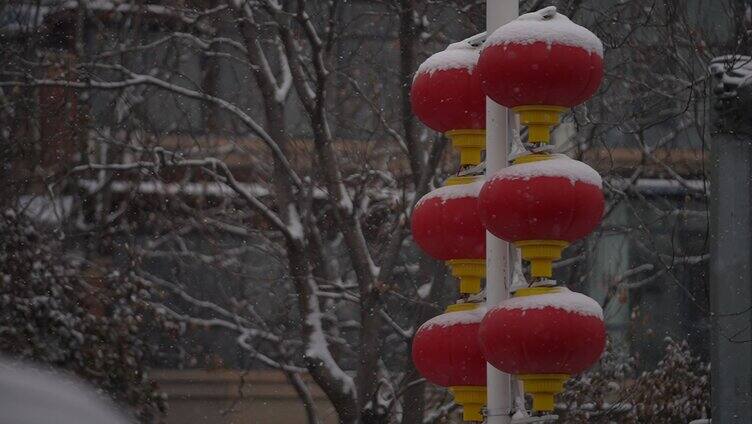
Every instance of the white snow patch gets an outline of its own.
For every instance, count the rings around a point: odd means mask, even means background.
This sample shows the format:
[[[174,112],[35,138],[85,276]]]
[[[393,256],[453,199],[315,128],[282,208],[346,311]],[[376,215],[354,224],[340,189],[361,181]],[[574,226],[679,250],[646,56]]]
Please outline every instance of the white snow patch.
[[[472,73],[479,57],[480,49],[472,46],[465,42],[457,42],[449,45],[446,49],[431,56],[419,66],[418,70],[415,75],[424,74],[430,75],[437,71],[452,69],[466,69],[468,73]]]
[[[307,357],[313,360],[318,361],[320,365],[326,368],[329,372],[342,386],[342,390],[343,394],[351,394],[355,393],[355,388],[353,379],[341,369],[332,356],[328,346],[321,322],[321,313],[318,308],[316,297],[312,296],[310,302],[311,309],[306,318],[306,322],[310,327],[311,331],[305,353]]]
[[[491,180],[502,179],[509,179],[513,180],[518,179],[528,180],[535,177],[561,177],[568,178],[573,185],[578,181],[596,186],[602,188],[602,180],[600,175],[593,168],[582,162],[574,160],[564,155],[558,154],[552,154],[550,159],[541,161],[517,164],[512,165],[501,170],[494,174]]]
[[[20,195],[18,201],[18,206],[27,217],[38,222],[50,224],[59,224],[63,220],[67,219],[73,209],[73,196],[62,196],[52,199],[48,196],[42,195]]]
[[[343,183],[339,183],[338,188],[340,192],[340,199],[338,203],[339,207],[345,211],[348,214],[352,213],[354,207],[351,200],[348,192]]]
[[[134,183],[127,181],[113,181],[109,184],[108,189],[115,193],[127,193],[134,190],[140,194],[170,195],[207,196],[230,197],[237,197],[235,191],[229,186],[223,183],[215,182],[166,183],[159,181],[143,181]],[[258,184],[238,183],[241,188],[256,197],[264,197],[270,194],[268,189]],[[88,192],[92,193],[102,189],[101,185],[95,180],[87,179],[83,179],[78,181],[79,186]]]
[[[671,179],[640,178],[633,182],[625,178],[612,178],[608,180],[611,187],[618,190],[627,190],[631,188],[641,193],[659,195],[665,194],[668,195],[676,195],[685,194],[688,192],[698,192],[706,195],[710,195],[709,185],[707,180],[688,180],[680,181]]]
[[[734,89],[748,85],[752,82],[752,57],[743,55],[724,55],[712,59],[709,68],[710,72],[715,78],[715,85],[720,89],[728,92],[729,96],[737,94]]]
[[[458,311],[448,312],[435,317],[425,323],[420,327],[419,331],[426,330],[433,327],[448,327],[456,325],[480,323],[487,311],[486,304],[479,304],[479,306],[472,310],[466,311]]]
[[[153,14],[164,15],[172,15],[177,13],[164,6],[149,4],[145,4],[137,5],[124,2],[103,0],[92,0],[83,3],[88,10],[105,11],[124,13],[139,11],[145,11]],[[61,9],[77,9],[79,6],[79,2],[75,0],[64,2]]]
[[[107,397],[101,395],[91,387],[77,378],[61,371],[43,368],[17,361],[1,358],[0,363],[0,408],[3,414],[2,422],[13,423],[40,423],[75,424],[105,423],[112,424],[123,424],[131,422]]]
[[[287,229],[293,239],[299,240],[303,240],[304,236],[304,231],[302,223],[300,217],[294,204],[290,203],[288,206],[288,211],[289,223]]]
[[[420,299],[426,299],[430,293],[433,284],[434,283],[430,282],[422,285],[417,289],[417,293]]]
[[[485,181],[482,179],[466,184],[450,185],[441,187],[428,193],[421,198],[415,206],[420,205],[421,203],[430,199],[436,198],[440,199],[443,203],[451,199],[470,198],[477,198]]]
[[[513,422],[518,422],[525,419],[529,418],[529,414],[527,413],[524,386],[522,380],[516,380],[513,384],[513,390],[516,389],[515,392],[514,404],[515,412],[512,417]]]
[[[368,257],[370,269],[373,276],[379,276],[381,268],[374,263],[371,256],[369,255]]]
[[[548,307],[556,308],[586,316],[593,316],[603,320],[603,311],[600,305],[593,299],[580,293],[573,292],[564,287],[557,287],[554,292],[544,294],[516,297],[511,298],[504,301],[493,309],[519,310],[542,309]]]
[[[572,22],[569,18],[557,12],[553,5],[534,12],[525,14],[497,29],[485,42],[484,47],[506,44],[532,44],[536,42],[545,42],[550,47],[554,44],[579,47],[603,58],[603,45],[599,38],[589,30]]]

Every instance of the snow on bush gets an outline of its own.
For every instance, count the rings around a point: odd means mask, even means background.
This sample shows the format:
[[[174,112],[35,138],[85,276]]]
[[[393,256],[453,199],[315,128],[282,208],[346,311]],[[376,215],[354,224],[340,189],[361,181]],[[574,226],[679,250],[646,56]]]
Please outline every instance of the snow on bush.
[[[120,403],[129,405],[140,422],[158,422],[165,409],[165,398],[147,376],[146,364],[154,360],[159,352],[158,346],[150,342],[146,334],[173,329],[172,325],[158,315],[149,300],[152,294],[151,288],[117,272],[97,270],[66,259],[60,245],[10,210],[0,214],[0,335],[0,353],[7,356],[43,363],[72,372],[96,386],[103,392]]]
[[[664,357],[653,370],[645,371],[634,378],[634,359],[621,357],[609,346],[597,368],[569,380],[562,395],[558,397],[557,411],[563,423],[622,423],[627,424],[646,423],[685,424],[696,419],[708,418],[710,410],[710,366],[692,354],[686,341],[680,342],[667,338]]]

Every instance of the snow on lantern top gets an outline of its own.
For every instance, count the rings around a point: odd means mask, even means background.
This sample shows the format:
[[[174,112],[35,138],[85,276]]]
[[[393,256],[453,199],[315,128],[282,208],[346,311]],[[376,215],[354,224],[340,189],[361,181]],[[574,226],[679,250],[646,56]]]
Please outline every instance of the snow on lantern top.
[[[555,308],[585,316],[590,316],[603,319],[603,311],[601,306],[593,299],[580,293],[570,291],[565,287],[554,287],[540,294],[529,296],[519,296],[511,298],[499,304],[496,308],[500,309],[517,310],[525,310],[551,308]]]
[[[416,207],[417,207],[422,203],[430,200],[431,199],[436,199],[444,203],[445,203],[454,199],[469,198],[477,198],[480,191],[484,183],[484,179],[477,179],[479,180],[464,184],[450,184],[436,189],[426,194],[417,202]]]
[[[454,130],[485,129],[485,96],[481,89],[479,80],[474,72],[479,56],[479,49],[465,42],[450,44],[446,50],[434,54],[421,64],[414,78],[411,90],[411,103],[414,114],[426,125],[439,132],[448,132]]]
[[[456,311],[439,315],[427,321],[419,327],[419,331],[426,331],[433,327],[442,327],[447,328],[459,325],[479,324],[487,312],[487,308],[485,304],[479,304],[472,309]]]
[[[456,69],[465,69],[469,73],[473,72],[479,56],[479,49],[465,42],[457,42],[449,45],[446,49],[431,56],[420,65],[416,74],[414,80],[421,74],[426,74],[430,75],[437,71]]]
[[[550,6],[540,10],[522,15],[495,31],[485,42],[485,46],[491,46],[507,44],[521,44],[526,45],[544,41],[549,48],[555,44],[578,47],[603,57],[603,46],[600,39],[587,29],[574,23],[567,16],[557,13],[556,6]]]
[[[582,162],[574,160],[563,154],[552,154],[547,156],[547,160],[541,160],[515,164],[516,165],[504,168],[493,175],[491,179],[513,179],[529,180],[536,177],[562,177],[568,179],[573,186],[577,181],[592,185],[602,188],[602,177],[593,168]]]

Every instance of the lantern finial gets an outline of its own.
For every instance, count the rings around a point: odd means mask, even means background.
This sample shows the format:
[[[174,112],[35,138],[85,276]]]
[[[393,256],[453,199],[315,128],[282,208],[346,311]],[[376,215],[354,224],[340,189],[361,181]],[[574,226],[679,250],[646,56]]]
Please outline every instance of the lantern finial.
[[[530,374],[528,375],[519,375],[518,379],[523,381],[524,390],[532,396],[533,400],[532,409],[535,411],[554,411],[554,396],[563,391],[564,384],[569,377],[567,374]]]
[[[550,128],[559,123],[561,114],[567,110],[567,108],[549,105],[535,105],[533,106],[520,106],[512,108],[515,112],[519,114],[520,120],[520,124],[528,127],[528,141],[531,143],[550,143]]]
[[[460,167],[478,165],[481,161],[481,153],[485,148],[485,129],[459,129],[446,132],[446,134],[450,139],[454,148],[460,152]]]
[[[446,262],[450,266],[452,275],[460,280],[460,293],[467,293],[471,294],[481,292],[481,279],[486,277],[486,263],[485,259],[454,259]]]
[[[521,252],[522,259],[530,262],[531,270],[531,276],[548,278],[552,277],[552,267],[553,261],[560,259],[563,251],[569,244],[568,242],[559,240],[526,240],[514,242],[515,246],[519,248]]]

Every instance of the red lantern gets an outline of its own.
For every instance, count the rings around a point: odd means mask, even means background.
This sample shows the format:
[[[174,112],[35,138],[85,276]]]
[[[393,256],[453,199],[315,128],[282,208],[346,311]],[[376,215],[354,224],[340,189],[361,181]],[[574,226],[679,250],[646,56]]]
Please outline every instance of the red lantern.
[[[499,171],[488,180],[481,189],[478,206],[482,220],[489,232],[502,239],[516,244],[521,250],[522,258],[531,262],[531,276],[536,277],[552,277],[552,261],[560,258],[562,250],[571,242],[583,237],[596,228],[600,221],[604,210],[604,201],[599,174],[586,164],[560,155],[534,154],[518,158],[515,164]]]
[[[417,244],[429,255],[437,259],[448,262],[452,270],[452,274],[460,279],[460,293],[478,293],[481,289],[481,278],[485,278],[485,228],[480,219],[477,206],[478,193],[482,186],[483,181],[475,181],[475,177],[453,177],[448,180],[446,186],[437,189],[425,195],[416,205],[411,218],[412,235]]]
[[[485,42],[477,67],[484,92],[497,103],[513,109],[520,114],[521,123],[528,126],[528,134],[530,142],[549,142],[549,127],[558,123],[560,113],[587,100],[595,93],[600,84],[603,74],[603,49],[601,41],[591,32],[585,28],[573,23],[565,16],[557,13],[555,7],[551,6],[532,13],[525,14],[496,30]]]
[[[475,165],[481,162],[481,151],[485,145],[485,95],[481,89],[479,80],[474,71],[480,51],[465,42],[451,44],[446,50],[433,55],[421,64],[415,76],[411,89],[411,103],[413,112],[425,125],[450,137],[455,148],[459,149],[461,165]]]
[[[450,387],[457,403],[463,406],[463,413],[465,421],[483,421],[480,411],[486,400],[486,362],[478,342],[478,329],[486,309],[474,303],[463,303],[448,306],[446,313],[429,320],[418,329],[413,340],[412,357],[417,370],[429,381],[439,386]]]
[[[533,395],[533,409],[537,411],[553,411],[553,396],[563,390],[563,384],[570,375],[581,373],[597,362],[605,348],[605,329],[602,310],[596,301],[584,295],[572,292],[565,288],[538,287],[518,290],[514,298],[508,299],[489,311],[481,323],[479,334],[481,345],[488,362],[501,371],[518,376],[524,383],[525,391]]]

